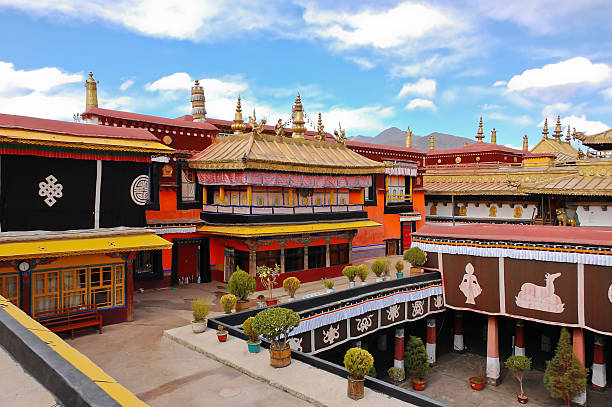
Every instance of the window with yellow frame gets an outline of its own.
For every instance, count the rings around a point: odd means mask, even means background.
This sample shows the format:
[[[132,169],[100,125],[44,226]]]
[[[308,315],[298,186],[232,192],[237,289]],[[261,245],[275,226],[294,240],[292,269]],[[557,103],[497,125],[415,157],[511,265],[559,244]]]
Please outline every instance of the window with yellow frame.
[[[0,275],[0,294],[5,298],[10,301],[15,305],[19,306],[19,276],[16,274],[8,275]]]

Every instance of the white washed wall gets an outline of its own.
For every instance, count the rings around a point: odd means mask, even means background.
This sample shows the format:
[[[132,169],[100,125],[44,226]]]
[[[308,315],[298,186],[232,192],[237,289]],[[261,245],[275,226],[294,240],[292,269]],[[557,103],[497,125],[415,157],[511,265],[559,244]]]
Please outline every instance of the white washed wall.
[[[602,210],[601,206],[595,206],[591,205],[588,210],[585,210],[583,206],[578,206],[576,209],[581,226],[612,226],[612,206],[608,206],[606,211]]]

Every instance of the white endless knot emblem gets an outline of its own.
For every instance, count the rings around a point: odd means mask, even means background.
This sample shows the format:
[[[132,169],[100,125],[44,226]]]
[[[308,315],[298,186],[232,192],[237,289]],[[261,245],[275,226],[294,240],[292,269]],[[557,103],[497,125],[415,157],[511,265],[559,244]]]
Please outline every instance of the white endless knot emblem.
[[[288,339],[289,344],[291,349],[297,351],[301,352],[303,351],[302,344],[303,338],[300,338],[292,337]]]
[[[327,332],[323,329],[323,335],[324,337],[323,342],[332,345],[335,340],[339,338],[340,334],[339,333],[339,325],[335,326],[337,327],[330,326],[329,330]]]
[[[387,319],[391,321],[391,322],[395,321],[395,319],[399,318],[400,310],[400,304],[396,304],[391,306],[386,310],[387,314]]]
[[[56,198],[61,198],[63,195],[63,185],[57,182],[57,178],[51,174],[45,178],[46,182],[39,182],[39,196],[46,197],[44,201],[50,208],[57,202]]]
[[[149,197],[149,179],[147,175],[140,175],[133,180],[130,191],[131,197],[135,204],[140,205],[145,205]]]
[[[366,331],[371,327],[373,314],[371,314],[367,316],[362,318],[356,318],[357,324],[356,329],[361,333]]]
[[[424,311],[424,304],[425,300],[418,300],[413,303],[412,317],[418,316],[419,315],[423,315]]]

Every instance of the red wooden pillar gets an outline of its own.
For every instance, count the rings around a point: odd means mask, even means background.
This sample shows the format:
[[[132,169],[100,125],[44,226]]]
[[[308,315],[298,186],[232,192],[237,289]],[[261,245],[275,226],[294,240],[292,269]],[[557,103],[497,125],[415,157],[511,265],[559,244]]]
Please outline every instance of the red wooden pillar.
[[[592,370],[592,386],[599,390],[604,390],[607,384],[606,375],[606,368],[604,354],[604,340],[602,336],[596,334],[594,342],[594,352]]]
[[[394,367],[404,369],[404,328],[396,328],[395,333],[395,346],[394,363]]]
[[[583,368],[585,364],[585,353],[584,334],[582,328],[574,328],[573,333],[573,349],[574,353],[579,360]],[[579,394],[575,396],[572,400],[575,404],[582,406],[586,405],[586,389]]]
[[[453,347],[454,351],[459,352],[464,352],[465,346],[464,346],[463,323],[463,315],[462,311],[455,311],[455,327],[454,334]]]
[[[515,350],[514,354],[517,356],[525,356],[524,332],[524,325],[522,321],[518,321],[516,322],[515,345]]]
[[[487,361],[486,366],[487,382],[492,385],[497,386],[500,382],[500,367],[498,341],[498,321],[496,316],[489,316],[488,319],[487,344]]]
[[[435,318],[427,318],[427,338],[426,349],[428,357],[428,361],[432,366],[436,364],[436,322]]]

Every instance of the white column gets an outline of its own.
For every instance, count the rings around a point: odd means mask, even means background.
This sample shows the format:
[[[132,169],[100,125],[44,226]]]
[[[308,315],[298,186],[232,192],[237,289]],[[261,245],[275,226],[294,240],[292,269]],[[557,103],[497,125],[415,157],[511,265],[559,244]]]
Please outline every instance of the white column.
[[[592,384],[594,388],[601,389],[605,389],[607,384],[606,375],[606,367],[604,353],[604,339],[601,335],[596,335],[594,342],[594,350],[593,363],[591,368],[592,370]]]
[[[432,365],[436,365],[436,322],[435,318],[427,318],[427,338],[426,349],[428,357],[428,362]]]
[[[462,311],[455,311],[455,327],[453,345],[453,350],[457,352],[464,352],[465,348],[464,344],[463,325],[463,315]]]

